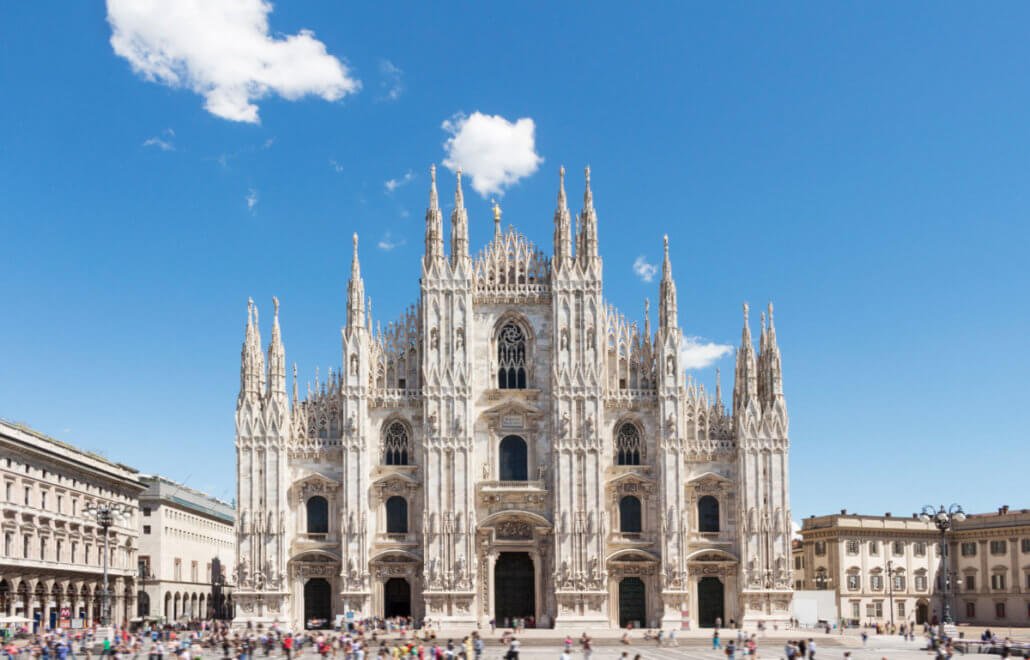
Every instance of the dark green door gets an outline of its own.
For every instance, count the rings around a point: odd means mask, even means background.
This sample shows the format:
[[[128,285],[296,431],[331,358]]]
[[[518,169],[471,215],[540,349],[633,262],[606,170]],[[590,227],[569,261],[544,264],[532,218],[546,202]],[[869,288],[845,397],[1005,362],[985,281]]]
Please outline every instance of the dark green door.
[[[698,583],[698,593],[699,625],[703,627],[715,627],[717,618],[721,622],[725,621],[723,614],[724,610],[724,590],[722,582],[717,577],[703,577]]]
[[[619,584],[619,625],[624,628],[632,624],[634,628],[643,628],[646,623],[645,585],[640,578],[631,577],[622,579]]]

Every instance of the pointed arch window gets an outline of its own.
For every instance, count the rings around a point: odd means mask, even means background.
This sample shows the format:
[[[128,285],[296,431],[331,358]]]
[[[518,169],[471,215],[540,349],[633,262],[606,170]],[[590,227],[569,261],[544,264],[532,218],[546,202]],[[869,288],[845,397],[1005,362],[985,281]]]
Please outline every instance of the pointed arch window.
[[[620,426],[616,435],[616,461],[617,465],[641,465],[643,454],[643,445],[639,431],[634,424],[627,422]]]
[[[502,327],[497,338],[498,364],[498,389],[525,389],[527,385],[527,340],[525,331],[518,325],[510,321]]]
[[[406,427],[401,421],[394,421],[387,426],[383,439],[383,450],[382,463],[386,465],[409,465],[413,454],[409,435]]]

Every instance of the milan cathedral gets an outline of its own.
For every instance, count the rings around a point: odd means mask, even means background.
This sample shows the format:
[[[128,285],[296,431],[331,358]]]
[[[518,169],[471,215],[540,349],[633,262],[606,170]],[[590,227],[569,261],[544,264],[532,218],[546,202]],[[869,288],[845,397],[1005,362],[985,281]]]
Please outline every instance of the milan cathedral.
[[[714,393],[684,377],[683,344],[667,237],[655,328],[645,302],[643,323],[630,322],[604,300],[598,224],[587,168],[582,209],[573,228],[562,169],[554,216],[553,255],[549,258],[512,227],[502,232],[499,207],[494,207],[494,238],[472,257],[459,170],[447,254],[434,167],[426,217],[419,301],[384,329],[373,323],[354,241],[340,369],[318,377],[301,397],[295,367],[289,393],[277,299],[267,351],[262,351],[257,306],[249,303],[236,414],[238,489],[237,623],[329,626],[340,617],[426,617],[438,625],[468,627],[512,624],[573,629],[632,625],[669,628],[787,622],[792,600],[787,417],[772,305],[763,316],[756,354],[745,307],[730,410],[724,407],[717,375]]]

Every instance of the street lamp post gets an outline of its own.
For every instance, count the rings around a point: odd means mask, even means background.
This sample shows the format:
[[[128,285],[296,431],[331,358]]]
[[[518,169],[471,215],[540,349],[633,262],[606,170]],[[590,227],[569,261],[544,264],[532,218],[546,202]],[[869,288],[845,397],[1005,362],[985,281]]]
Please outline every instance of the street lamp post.
[[[102,531],[104,541],[101,604],[101,627],[110,627],[110,601],[109,578],[108,574],[110,553],[109,548],[109,529],[117,522],[125,522],[130,518],[129,508],[117,502],[112,504],[91,504],[85,508],[86,514],[95,518]]]
[[[894,605],[893,582],[894,578],[893,573],[893,565],[892,560],[887,560],[887,571],[888,589],[889,597],[890,619],[891,628],[893,629],[894,625]]]
[[[923,522],[933,522],[940,532],[941,540],[940,544],[943,570],[943,595],[942,618],[939,625],[939,638],[945,637],[946,626],[954,628],[954,621],[951,614],[950,601],[950,593],[951,581],[946,534],[952,527],[954,522],[961,522],[967,518],[960,505],[953,504],[946,509],[942,504],[937,509],[930,505],[924,506],[919,517]]]

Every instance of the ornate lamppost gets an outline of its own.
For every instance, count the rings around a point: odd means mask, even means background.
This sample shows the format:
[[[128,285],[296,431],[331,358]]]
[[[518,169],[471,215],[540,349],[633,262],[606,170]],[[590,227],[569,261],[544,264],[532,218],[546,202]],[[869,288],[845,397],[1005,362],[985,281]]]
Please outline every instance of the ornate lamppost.
[[[87,515],[95,518],[102,531],[104,540],[103,561],[103,576],[101,602],[101,626],[106,627],[110,626],[110,596],[108,572],[110,555],[109,546],[109,529],[117,522],[124,523],[128,521],[131,515],[128,507],[120,503],[103,504],[90,504],[84,510]]]
[[[947,532],[952,528],[954,522],[961,522],[966,519],[966,515],[959,504],[952,504],[947,509],[942,505],[935,509],[932,505],[924,506],[919,517],[923,522],[933,522],[940,532],[941,538],[940,544],[943,570],[943,613],[938,632],[941,639],[945,636],[946,627],[954,628],[954,621],[951,614],[950,601],[950,594],[951,580],[946,537]]]

